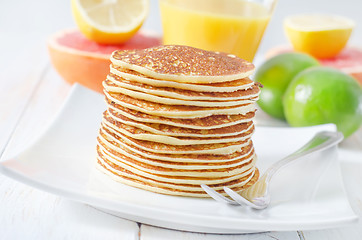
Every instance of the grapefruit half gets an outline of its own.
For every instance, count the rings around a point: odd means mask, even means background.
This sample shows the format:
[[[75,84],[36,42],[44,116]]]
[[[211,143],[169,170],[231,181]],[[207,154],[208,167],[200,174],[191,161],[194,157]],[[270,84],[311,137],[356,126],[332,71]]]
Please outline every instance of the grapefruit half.
[[[318,59],[321,65],[330,67],[338,69],[352,76],[362,85],[362,49],[354,47],[347,47],[336,56],[332,58],[324,59]],[[287,46],[279,46],[273,48],[267,52],[266,57],[267,59],[279,54],[288,52],[292,52],[294,51],[291,47]]]
[[[154,34],[140,31],[125,43],[109,45],[99,44],[89,40],[83,36],[79,30],[74,29],[60,31],[50,36],[47,44],[51,62],[56,70],[65,81],[71,84],[76,82],[95,91],[102,92],[103,89],[102,82],[106,77],[109,72],[110,60],[111,53],[116,50],[139,49],[147,48],[159,45],[161,44],[161,38]]]

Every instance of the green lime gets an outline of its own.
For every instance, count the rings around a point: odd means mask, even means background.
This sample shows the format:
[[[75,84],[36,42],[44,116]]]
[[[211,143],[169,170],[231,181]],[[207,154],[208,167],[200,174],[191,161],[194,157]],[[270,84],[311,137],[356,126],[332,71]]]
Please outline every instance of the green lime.
[[[346,138],[360,127],[362,120],[362,89],[355,79],[348,75],[338,70],[325,67],[313,67],[302,72],[295,77],[286,90],[283,101],[285,115],[288,123],[292,126],[308,126],[328,123],[332,123],[336,124],[338,130],[342,132]]]
[[[271,58],[264,63],[256,72],[254,80],[261,83],[264,86],[261,91],[259,99],[258,104],[263,111],[272,116],[281,119],[285,119],[284,114],[282,103],[282,98],[286,89],[293,77],[303,70],[310,67],[319,65],[318,61],[310,56],[305,54],[299,53],[284,53]]]

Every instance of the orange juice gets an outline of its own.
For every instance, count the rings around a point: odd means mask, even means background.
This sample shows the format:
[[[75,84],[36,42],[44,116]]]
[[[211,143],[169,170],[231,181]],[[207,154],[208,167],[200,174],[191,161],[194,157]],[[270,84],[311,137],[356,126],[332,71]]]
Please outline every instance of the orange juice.
[[[270,19],[270,11],[263,4],[242,0],[160,0],[160,7],[163,31],[163,38],[164,44],[174,44],[187,45],[208,50],[231,53],[251,62],[257,50],[265,29]]]

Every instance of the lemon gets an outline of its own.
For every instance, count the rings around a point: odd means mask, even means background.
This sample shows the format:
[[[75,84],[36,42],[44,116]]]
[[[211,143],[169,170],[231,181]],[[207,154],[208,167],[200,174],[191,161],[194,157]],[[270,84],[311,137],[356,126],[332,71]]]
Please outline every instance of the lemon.
[[[72,0],[71,2],[73,15],[76,23],[78,26],[80,31],[89,39],[102,44],[112,44],[123,43],[132,37],[139,29],[142,25],[148,13],[149,5],[149,0],[100,0],[96,1],[92,0]]]
[[[263,111],[276,118],[285,119],[282,103],[282,99],[285,91],[289,84],[296,75],[303,70],[310,67],[319,65],[318,61],[309,55],[300,53],[284,53],[271,58],[262,64],[257,70],[255,74],[254,80],[261,83],[263,87],[260,94],[258,104]]]
[[[308,15],[295,15],[287,17],[284,22],[284,28],[287,35],[295,50],[307,53],[317,58],[323,59],[324,58],[330,58],[336,56],[346,45],[354,27],[354,22],[347,18],[333,15],[312,14]]]
[[[332,123],[336,124],[338,130],[342,132],[346,138],[349,136],[357,130],[358,130],[362,123],[362,89],[354,78],[338,70],[326,67],[317,66],[304,70],[296,76],[288,86],[284,95],[283,102],[284,110],[287,121],[290,125],[298,127],[316,125],[327,123]]]

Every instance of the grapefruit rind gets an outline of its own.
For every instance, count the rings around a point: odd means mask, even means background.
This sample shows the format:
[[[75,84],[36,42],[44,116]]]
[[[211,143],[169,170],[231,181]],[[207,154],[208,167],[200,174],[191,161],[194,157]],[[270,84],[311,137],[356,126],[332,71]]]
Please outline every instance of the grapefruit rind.
[[[48,38],[48,46],[50,46],[59,50],[59,51],[68,52],[72,54],[81,56],[95,58],[99,58],[109,60],[110,54],[106,54],[90,52],[87,51],[87,52],[80,50],[72,48],[62,45],[58,43],[57,39],[75,31],[77,30],[73,29],[65,29],[67,30],[60,31],[54,34]]]
[[[145,48],[157,45],[161,43],[160,37],[153,33],[144,31],[138,33],[142,41],[142,46],[135,45],[141,43],[138,41],[132,45],[132,40],[118,46],[117,49],[115,45],[113,50],[108,49],[109,53],[93,52],[90,50],[81,50],[74,48],[76,47],[62,45],[57,41],[62,37],[67,37],[67,35],[76,32],[81,36],[82,36],[77,29],[67,29],[56,33],[50,36],[47,43],[48,50],[52,64],[61,77],[70,84],[77,82],[84,86],[101,93],[103,92],[102,82],[106,77],[109,72],[111,62],[109,61],[112,51],[119,49],[124,49]],[[100,48],[110,47],[108,45],[99,45]],[[89,43],[96,44],[88,40]],[[135,37],[131,39],[137,38]]]

